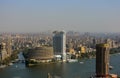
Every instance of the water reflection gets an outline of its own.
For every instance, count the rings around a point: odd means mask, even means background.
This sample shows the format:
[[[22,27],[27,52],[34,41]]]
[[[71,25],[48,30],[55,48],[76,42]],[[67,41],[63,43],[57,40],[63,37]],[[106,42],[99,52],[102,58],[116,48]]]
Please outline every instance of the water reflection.
[[[59,63],[53,64],[55,63],[51,64],[42,64],[38,66],[30,67],[25,67],[25,64],[23,63],[15,63],[15,64],[4,69],[0,70],[0,78],[47,78],[47,74],[50,73],[53,77],[54,78],[88,78],[93,74],[95,74],[95,59],[87,59],[83,60],[80,60],[84,62],[83,64],[78,63],[80,62],[72,63]],[[119,70],[120,63],[119,58],[120,60],[120,55],[114,55],[109,58],[111,58],[110,60],[110,64],[115,68],[112,70],[110,70],[110,73],[115,73],[119,75],[120,75],[120,68]],[[17,64],[17,69],[16,67]]]

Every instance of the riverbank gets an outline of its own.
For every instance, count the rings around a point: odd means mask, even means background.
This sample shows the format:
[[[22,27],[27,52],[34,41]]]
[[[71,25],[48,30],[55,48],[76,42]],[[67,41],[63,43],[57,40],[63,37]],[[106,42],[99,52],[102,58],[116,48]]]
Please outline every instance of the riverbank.
[[[3,78],[47,78],[47,73],[49,73],[53,76],[55,76],[63,78],[89,78],[90,76],[95,74],[95,59],[81,59],[81,61],[85,63],[82,64],[78,62],[72,63],[61,63],[45,64],[41,64],[37,66],[27,67],[26,67],[24,63],[18,62],[19,63],[15,63],[11,66],[7,66],[9,67],[4,68],[4,70],[0,70],[0,77]],[[111,55],[110,58],[110,65],[111,65],[115,68],[111,70],[110,69],[110,73],[114,73],[118,75],[120,75],[120,74],[119,70],[120,71],[119,67],[120,61],[119,62],[120,56],[119,54],[113,54],[115,55]]]
[[[4,68],[8,66],[13,65],[13,61],[17,62],[16,61],[16,60],[18,57],[18,51],[16,50],[12,52],[11,56],[8,57],[3,60],[0,61],[0,68]]]

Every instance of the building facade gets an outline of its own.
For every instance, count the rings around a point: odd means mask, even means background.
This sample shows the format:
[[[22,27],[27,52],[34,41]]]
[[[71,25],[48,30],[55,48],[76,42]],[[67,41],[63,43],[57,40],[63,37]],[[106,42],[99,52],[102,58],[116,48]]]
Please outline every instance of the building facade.
[[[6,49],[6,44],[2,42],[1,44],[0,42],[0,61],[1,61],[8,57],[8,55]]]
[[[26,60],[25,61],[26,66],[38,65],[42,63],[48,63],[52,62],[53,58],[54,58],[53,49],[52,47],[46,46],[39,46],[41,47],[37,47],[29,49],[28,50],[28,51],[25,57]]]
[[[66,33],[63,31],[54,31],[53,34],[53,49],[55,56],[56,57],[60,58],[64,61],[66,61]]]
[[[97,44],[96,47],[96,77],[99,78],[109,78],[109,45],[107,44]]]

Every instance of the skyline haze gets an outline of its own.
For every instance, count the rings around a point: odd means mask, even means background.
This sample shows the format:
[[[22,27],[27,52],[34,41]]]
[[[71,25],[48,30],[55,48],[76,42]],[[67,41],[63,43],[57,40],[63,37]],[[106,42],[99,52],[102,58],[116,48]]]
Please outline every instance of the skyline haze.
[[[55,30],[64,30],[66,31],[71,30],[83,32],[119,32],[120,24],[120,1],[118,0],[112,1],[114,0],[98,0],[100,1],[94,0],[69,0],[71,1],[63,0],[33,0],[0,0],[0,32],[38,32],[50,30],[54,31]]]

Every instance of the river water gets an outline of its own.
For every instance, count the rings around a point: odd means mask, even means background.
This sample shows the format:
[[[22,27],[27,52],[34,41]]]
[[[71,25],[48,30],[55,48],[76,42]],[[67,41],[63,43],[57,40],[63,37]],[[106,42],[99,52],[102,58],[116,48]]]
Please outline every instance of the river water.
[[[55,78],[88,78],[92,75],[95,74],[95,59],[83,59],[85,60],[80,60],[81,62],[85,62],[83,63],[78,62],[74,63],[65,63],[49,64],[42,64],[38,66],[30,67],[25,67],[25,64],[20,62],[19,63],[15,63],[14,65],[6,67],[7,68],[1,69],[0,70],[0,78],[47,78],[47,73],[49,73]],[[110,69],[110,73],[114,73],[119,75],[120,77],[120,54],[115,54],[111,56],[110,57],[110,65],[111,65],[114,67],[111,71]]]

